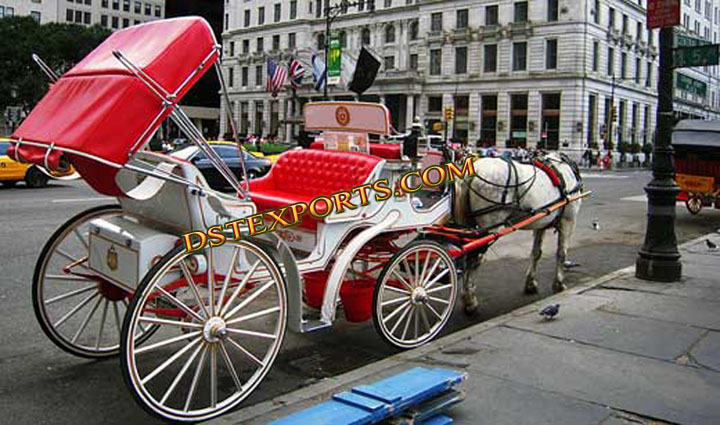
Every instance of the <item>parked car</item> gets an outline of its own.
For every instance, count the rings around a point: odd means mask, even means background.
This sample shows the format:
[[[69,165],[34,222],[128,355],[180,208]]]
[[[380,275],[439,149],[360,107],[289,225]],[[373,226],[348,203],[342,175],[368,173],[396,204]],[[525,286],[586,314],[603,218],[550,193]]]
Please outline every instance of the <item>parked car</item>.
[[[192,162],[201,172],[211,187],[217,190],[225,190],[229,188],[227,181],[212,164],[205,154],[197,146],[193,145],[181,149],[171,153],[174,157]],[[235,144],[229,143],[212,143],[210,145],[229,167],[239,180],[243,179],[240,162],[240,152]],[[257,178],[267,174],[273,164],[269,159],[258,157],[244,150],[242,152],[249,179]]]
[[[24,181],[27,186],[33,188],[41,188],[46,186],[48,181],[52,177],[59,178],[76,175],[74,168],[65,173],[53,173],[51,174],[37,166],[18,162],[8,156],[7,153],[9,145],[9,140],[4,138],[0,138],[0,183],[4,186],[11,187],[20,181]]]

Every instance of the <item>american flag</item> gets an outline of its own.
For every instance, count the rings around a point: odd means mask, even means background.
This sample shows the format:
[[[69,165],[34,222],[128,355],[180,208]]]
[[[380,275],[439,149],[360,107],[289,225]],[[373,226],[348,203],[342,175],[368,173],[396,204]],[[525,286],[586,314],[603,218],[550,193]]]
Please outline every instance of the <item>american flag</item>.
[[[271,93],[275,97],[282,88],[287,78],[288,74],[286,69],[282,66],[278,66],[276,62],[272,59],[268,59],[267,64],[267,79],[266,90]]]
[[[305,69],[298,59],[293,58],[289,66],[289,76],[291,85],[294,89],[298,89],[302,85],[302,81],[305,73]]]

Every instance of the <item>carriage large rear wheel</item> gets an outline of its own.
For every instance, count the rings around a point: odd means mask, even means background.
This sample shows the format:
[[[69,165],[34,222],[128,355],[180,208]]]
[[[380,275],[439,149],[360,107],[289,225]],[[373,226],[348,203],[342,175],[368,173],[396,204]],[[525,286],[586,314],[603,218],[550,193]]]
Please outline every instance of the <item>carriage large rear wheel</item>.
[[[287,298],[284,278],[279,267],[265,249],[248,241],[242,240],[190,254],[181,245],[168,254],[147,273],[136,293],[124,322],[121,361],[125,381],[138,403],[150,413],[167,420],[192,422],[210,419],[231,410],[249,396],[262,381],[274,363],[284,338],[287,321]],[[130,338],[141,327],[155,324],[161,328],[145,342]]]
[[[400,349],[410,349],[424,345],[439,335],[447,323],[454,309],[457,296],[457,272],[454,262],[442,245],[432,241],[419,241],[410,244],[396,253],[386,265],[379,276],[373,299],[373,321],[377,331],[388,344]]]
[[[121,215],[123,211],[119,205],[106,205],[93,208],[76,215],[61,226],[48,240],[37,261],[33,278],[32,297],[35,314],[42,329],[51,341],[66,352],[81,357],[98,359],[119,355],[122,319],[127,309],[131,294],[113,285],[89,270],[87,266],[90,222],[97,219],[105,219]],[[150,335],[151,327],[147,327],[136,336]]]

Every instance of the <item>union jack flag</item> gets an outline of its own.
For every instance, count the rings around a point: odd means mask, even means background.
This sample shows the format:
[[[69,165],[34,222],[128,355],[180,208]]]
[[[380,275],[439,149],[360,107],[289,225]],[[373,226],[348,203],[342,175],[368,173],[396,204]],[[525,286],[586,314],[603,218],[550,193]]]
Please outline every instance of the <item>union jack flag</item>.
[[[282,66],[278,66],[276,62],[272,59],[268,59],[267,64],[267,76],[266,91],[271,92],[273,97],[276,97],[278,93],[282,88],[287,78],[288,74],[286,69]]]
[[[305,69],[298,59],[293,58],[289,66],[289,77],[291,85],[293,89],[298,89],[302,85],[302,81],[305,73]]]

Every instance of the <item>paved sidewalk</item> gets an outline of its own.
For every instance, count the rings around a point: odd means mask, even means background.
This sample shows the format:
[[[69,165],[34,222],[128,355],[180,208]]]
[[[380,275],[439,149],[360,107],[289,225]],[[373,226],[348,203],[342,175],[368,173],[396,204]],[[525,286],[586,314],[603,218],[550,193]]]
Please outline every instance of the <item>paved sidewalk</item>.
[[[600,424],[605,425],[720,424],[720,251],[710,252],[704,242],[708,238],[720,246],[720,234],[716,233],[682,246],[684,277],[681,282],[670,284],[645,282],[634,278],[634,267],[616,272],[590,283],[448,336],[419,349],[409,351],[269,401],[237,411],[211,422],[215,424],[262,424],[310,406],[340,391],[385,377],[419,365],[441,366],[469,372],[467,399],[449,412],[457,424],[521,425],[526,424]],[[537,314],[540,309],[552,303],[561,303],[561,313],[555,321],[543,321]]]

